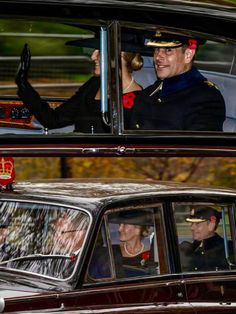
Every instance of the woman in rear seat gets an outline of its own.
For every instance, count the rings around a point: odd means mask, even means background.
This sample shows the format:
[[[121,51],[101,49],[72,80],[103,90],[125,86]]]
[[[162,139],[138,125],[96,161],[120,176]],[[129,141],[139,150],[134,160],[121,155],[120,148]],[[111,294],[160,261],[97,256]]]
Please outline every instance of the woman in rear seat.
[[[123,272],[123,277],[133,277],[143,275],[148,275],[153,269],[154,263],[153,258],[153,254],[150,241],[144,241],[144,239],[149,237],[151,233],[151,227],[153,226],[152,213],[144,210],[139,210],[135,210],[123,211],[118,213],[114,213],[110,218],[108,222],[118,224],[118,231],[120,244],[114,244],[112,248],[115,259],[117,263],[117,268],[120,269],[121,268]]]
[[[28,81],[28,73],[30,66],[30,60],[31,56],[29,46],[25,44],[21,57],[21,62],[16,77],[16,83],[18,86],[18,94],[27,108],[45,128],[52,129],[68,126],[74,124],[75,126],[75,132],[92,133],[102,133],[110,132],[110,128],[103,122],[100,106],[101,101],[100,88],[100,51],[96,50],[92,53],[91,58],[94,63],[94,75],[69,99],[55,109],[50,108],[47,102],[42,100],[40,96]],[[141,69],[143,64],[143,60],[140,54],[135,52],[122,52],[122,74],[123,102],[126,122],[130,117],[129,112],[133,105],[136,95],[135,91],[141,91],[142,87],[135,81],[132,75],[132,72]]]

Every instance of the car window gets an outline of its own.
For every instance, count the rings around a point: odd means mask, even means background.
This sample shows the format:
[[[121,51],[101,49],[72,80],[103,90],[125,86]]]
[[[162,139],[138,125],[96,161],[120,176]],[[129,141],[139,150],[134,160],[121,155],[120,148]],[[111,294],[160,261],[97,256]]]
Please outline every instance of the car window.
[[[230,270],[235,268],[235,239],[234,235],[235,225],[231,213],[232,209],[232,205],[227,204],[205,203],[198,202],[194,203],[174,203],[176,225],[177,229],[180,257],[182,270],[195,272],[200,271],[211,271]]]
[[[61,279],[71,276],[79,260],[81,248],[83,246],[87,233],[89,221],[89,216],[85,213],[81,211],[63,207],[44,204],[5,201],[0,203],[0,270],[8,269],[6,270],[16,269],[23,272],[29,272]]]
[[[0,67],[1,71],[0,86],[0,134],[9,133],[43,134],[48,132],[53,134],[70,133],[74,131],[91,134],[107,132],[108,118],[103,119],[104,129],[97,125],[96,115],[101,113],[100,79],[98,74],[99,55],[93,56],[94,51],[100,51],[100,26],[83,25],[71,22],[38,21],[31,18],[29,20],[23,19],[0,19],[0,40],[1,48]],[[32,87],[26,91],[27,96],[19,95],[18,90],[16,75],[25,45],[29,52],[30,60],[27,75],[28,82]],[[49,108],[55,109],[66,103],[65,108],[59,119],[52,126],[52,121],[41,120],[39,115],[32,106],[36,103],[48,104]],[[76,94],[86,82],[86,93],[81,96]],[[106,104],[107,99],[103,98],[102,107],[108,117]],[[107,59],[102,62],[107,67]],[[104,77],[105,82],[107,86],[107,77]],[[95,112],[89,112],[95,107]],[[74,114],[74,105],[77,109]],[[97,65],[95,70],[95,61]]]
[[[70,96],[86,81],[92,76],[93,70],[92,62],[90,56],[93,49],[84,47],[76,46],[76,40],[93,38],[95,33],[87,29],[83,29],[77,26],[53,22],[39,21],[20,19],[0,19],[0,23],[1,29],[0,33],[1,53],[0,63],[1,73],[1,84],[0,95],[16,95],[17,89],[15,82],[15,77],[21,54],[24,44],[28,43],[31,53],[31,61],[29,75],[29,79],[40,95],[44,97],[48,96],[65,98]]]
[[[132,75],[136,82],[144,88],[150,87],[142,98],[135,90],[124,97],[123,104],[124,132],[128,132],[143,133],[167,130],[172,131],[183,130],[204,131],[204,128],[192,127],[185,124],[191,117],[191,112],[185,117],[181,127],[180,120],[183,118],[177,115],[181,110],[181,106],[178,102],[178,94],[173,92],[169,94],[162,86],[158,94],[157,83],[158,78],[155,70],[154,49],[146,46],[147,41],[154,36],[155,32],[150,30],[143,31],[128,29],[124,27],[123,32],[133,32],[136,42],[140,41],[144,43],[140,50],[143,60],[143,64],[141,68],[132,71]],[[193,64],[205,78],[205,82],[220,91],[224,99],[226,112],[225,119],[223,119],[222,128],[223,132],[235,132],[236,128],[236,118],[234,110],[235,86],[235,74],[236,69],[235,64],[235,43],[208,38],[198,47]],[[167,112],[164,108],[168,108],[171,102],[172,96],[177,105]],[[160,107],[160,109],[156,109],[155,102],[165,104],[165,107]],[[153,104],[154,94],[155,94],[159,95]],[[170,111],[174,110],[172,120]],[[146,101],[145,106],[141,107],[144,101]],[[156,82],[156,87],[150,88]],[[157,25],[156,32],[160,30]],[[198,121],[204,116],[199,116]],[[212,131],[220,131],[216,129]]]
[[[168,265],[166,256],[164,232],[161,214],[161,207],[153,208],[138,208],[126,210],[116,210],[107,214],[100,229],[88,270],[86,282],[96,282],[127,279],[142,277],[153,276],[168,273]]]

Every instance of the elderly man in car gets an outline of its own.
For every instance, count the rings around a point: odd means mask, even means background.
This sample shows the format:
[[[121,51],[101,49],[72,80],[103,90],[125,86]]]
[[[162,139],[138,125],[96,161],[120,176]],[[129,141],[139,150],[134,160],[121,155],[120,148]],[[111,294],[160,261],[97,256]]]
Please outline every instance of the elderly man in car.
[[[180,244],[180,250],[181,262],[183,270],[194,271],[200,271],[229,269],[230,263],[228,258],[226,255],[226,251],[225,245],[228,245],[229,256],[232,255],[232,245],[231,241],[225,241],[216,231],[221,218],[221,213],[215,209],[209,206],[205,207],[201,207],[196,209],[192,209],[190,216],[185,220],[189,223],[191,223],[191,228],[193,241],[192,243],[186,242],[186,241]]]
[[[157,32],[154,37],[146,41],[146,45],[154,48],[154,55],[153,59],[157,77],[157,82],[138,93],[133,109],[130,129],[146,129],[167,130],[222,131],[223,125],[225,118],[225,105],[223,97],[215,84],[209,81],[192,65],[199,45],[205,42],[198,39],[166,33]]]

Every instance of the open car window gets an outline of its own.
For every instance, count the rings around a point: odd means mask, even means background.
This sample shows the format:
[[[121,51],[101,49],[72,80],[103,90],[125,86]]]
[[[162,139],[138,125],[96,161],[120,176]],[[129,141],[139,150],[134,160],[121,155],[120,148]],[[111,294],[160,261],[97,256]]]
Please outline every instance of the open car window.
[[[100,74],[100,39],[101,25],[82,25],[78,23],[63,23],[21,19],[0,19],[1,29],[0,33],[1,51],[0,66],[1,70],[0,87],[0,134],[31,134],[35,135],[50,134],[65,134],[75,132],[90,134],[110,132],[108,125],[108,112],[106,112],[107,122],[102,117],[102,110],[107,110],[105,103],[107,99],[101,101]],[[29,52],[29,68],[27,74],[27,85],[24,93],[19,94],[16,77],[25,44]],[[104,73],[108,71],[107,58],[103,58],[105,63]],[[107,48],[107,39],[103,46]]]
[[[82,85],[82,83],[90,78],[93,72],[92,62],[90,56],[93,49],[84,47],[76,46],[76,40],[93,38],[95,32],[72,25],[42,21],[18,19],[14,20],[1,19],[0,22],[1,27],[0,38],[2,50],[1,55],[1,68],[2,72],[1,79],[1,95],[16,95],[17,89],[15,82],[15,77],[20,58],[21,53],[25,44],[29,45],[31,52],[31,66],[29,74],[30,81],[35,87],[42,97],[65,98],[76,92],[77,88]]]
[[[132,69],[132,76],[136,82],[145,90],[141,92],[135,90],[133,82],[133,92],[123,95],[123,115],[125,132],[138,134],[157,133],[161,134],[162,131],[174,132],[179,131],[184,132],[191,131],[235,132],[235,122],[236,117],[234,111],[235,106],[234,102],[235,94],[235,50],[235,43],[219,39],[213,40],[204,36],[198,41],[196,53],[193,62],[193,67],[198,70],[207,89],[205,88],[201,89],[203,97],[199,97],[197,90],[193,88],[196,82],[184,87],[185,83],[188,84],[183,75],[179,74],[173,79],[173,73],[159,69],[171,68],[171,61],[165,56],[163,51],[168,48],[156,48],[155,45],[159,44],[161,34],[168,34],[170,37],[170,31],[154,25],[154,30],[133,30],[134,38],[144,43],[139,52],[143,60],[143,65]],[[132,32],[132,29],[128,29],[124,27],[120,29],[125,33]],[[193,98],[191,93],[186,93],[187,89],[193,89]],[[161,49],[157,56],[155,53],[157,49]],[[151,40],[152,46],[148,46]],[[209,97],[212,91],[214,95]],[[189,102],[185,107],[185,101]],[[187,80],[191,80],[190,75]]]
[[[83,247],[87,234],[89,223],[89,216],[84,212],[68,208],[45,204],[8,201],[2,201],[0,209],[0,238],[1,244],[0,271],[20,271],[24,273],[30,273],[37,274],[58,279],[67,279],[72,275],[79,262],[81,249]]]

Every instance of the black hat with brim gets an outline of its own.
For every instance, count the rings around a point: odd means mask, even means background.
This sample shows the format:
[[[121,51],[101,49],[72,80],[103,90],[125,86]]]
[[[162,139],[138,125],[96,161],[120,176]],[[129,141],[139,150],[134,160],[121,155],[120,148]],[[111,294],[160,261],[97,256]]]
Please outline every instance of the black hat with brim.
[[[145,44],[147,47],[158,48],[176,48],[181,47],[185,45],[192,49],[196,49],[199,45],[205,44],[206,40],[198,38],[185,36],[176,34],[166,33],[158,31],[157,31],[155,35],[150,38],[145,39]]]
[[[153,225],[153,223],[151,214],[150,210],[149,212],[142,210],[131,210],[127,211],[124,211],[110,215],[109,222],[119,224],[128,224],[142,226],[149,226]]]
[[[121,50],[127,52],[139,53],[144,56],[150,56],[153,54],[153,50],[148,47],[144,45],[144,37],[134,34],[122,33],[121,38]],[[81,47],[97,49],[100,49],[100,38],[99,34],[95,33],[95,37],[93,38],[87,38],[76,40],[68,41],[67,40],[66,45]]]
[[[188,222],[195,223],[193,222],[197,223],[206,221],[211,220],[212,217],[216,217],[215,218],[217,222],[221,219],[221,213],[214,209],[214,208],[208,206],[206,207],[201,207],[194,209],[196,208],[191,209],[191,211],[190,216],[186,218],[186,221]]]

